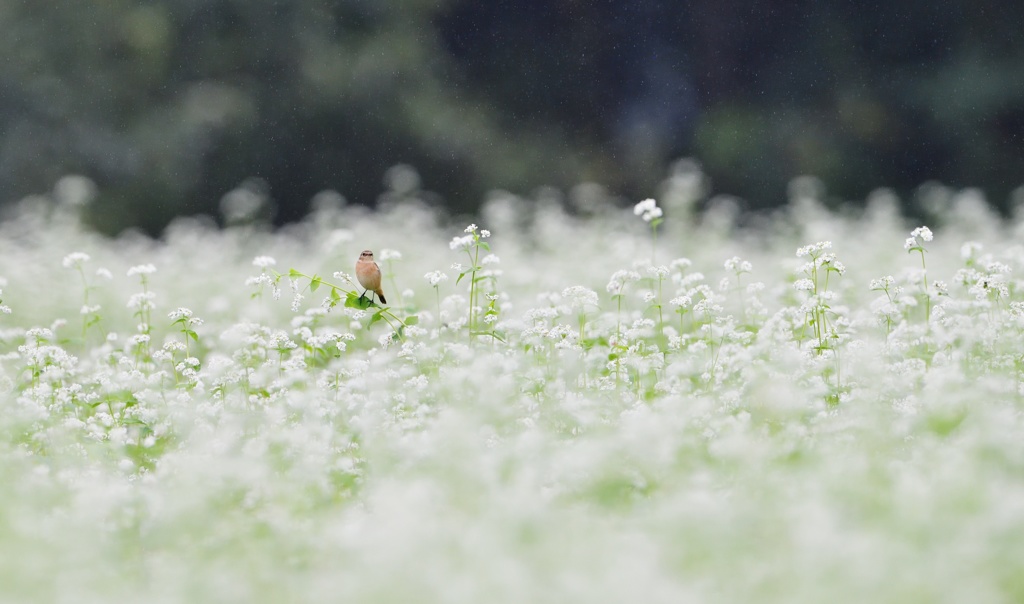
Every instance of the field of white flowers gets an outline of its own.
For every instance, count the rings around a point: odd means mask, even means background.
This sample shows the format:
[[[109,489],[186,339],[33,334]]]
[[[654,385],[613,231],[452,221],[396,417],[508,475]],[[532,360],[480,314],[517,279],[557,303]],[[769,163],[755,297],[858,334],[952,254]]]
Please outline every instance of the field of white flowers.
[[[223,230],[202,219],[179,220],[157,240],[136,234],[107,238],[82,227],[77,215],[81,182],[63,181],[54,194],[25,201],[0,227],[0,602],[665,602],[1021,602],[1024,594],[1024,241],[1017,221],[998,221],[972,191],[936,193],[927,227],[901,219],[890,195],[876,193],[861,214],[827,212],[808,186],[796,186],[789,208],[741,226],[726,202],[696,212],[692,178],[668,180],[656,201],[614,206],[595,188],[580,187],[566,207],[549,191],[532,200],[496,194],[473,221],[443,222],[414,197],[395,195],[376,213],[324,199],[304,222],[276,231],[242,221]],[[361,249],[377,254],[389,307],[370,305],[350,279]]]

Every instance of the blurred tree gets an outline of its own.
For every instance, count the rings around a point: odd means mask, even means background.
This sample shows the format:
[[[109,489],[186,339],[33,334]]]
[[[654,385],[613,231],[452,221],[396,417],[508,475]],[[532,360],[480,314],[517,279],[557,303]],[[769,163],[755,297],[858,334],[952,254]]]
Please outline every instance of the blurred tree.
[[[906,195],[925,179],[985,187],[998,202],[1020,183],[1024,167],[1024,48],[1018,36],[1024,5],[1010,0],[869,2],[760,0],[589,2],[578,0],[401,0],[50,0],[0,0],[0,162],[0,186],[5,202],[49,188],[63,173],[80,172],[96,180],[100,193],[91,219],[110,233],[135,224],[155,232],[177,213],[214,212],[220,197],[250,176],[267,182],[281,221],[299,219],[316,191],[335,188],[357,204],[376,200],[387,167],[404,162],[418,167],[425,188],[438,192],[455,211],[472,211],[490,187],[526,192],[544,183],[564,187],[590,179],[635,199],[652,193],[673,158],[690,154],[703,161],[716,190],[743,196],[753,208],[782,203],[789,178],[806,172],[822,177],[834,195],[853,200],[884,184]]]
[[[334,187],[356,202],[371,203],[380,191],[385,170],[397,162],[412,163],[428,176],[426,186],[443,192],[449,204],[470,210],[488,187],[528,188],[536,174],[556,174],[560,183],[571,183],[582,170],[569,141],[537,130],[503,128],[499,109],[476,98],[439,45],[431,20],[444,3],[410,0],[393,4],[356,0],[197,0],[163,1],[130,0],[30,2],[0,1],[6,60],[0,67],[0,181],[8,201],[47,188],[68,170],[94,177],[101,191],[93,221],[109,232],[135,224],[155,231],[178,213],[211,212],[222,195],[250,175],[266,180],[280,205],[278,219],[293,220],[303,216],[309,199],[320,190]]]

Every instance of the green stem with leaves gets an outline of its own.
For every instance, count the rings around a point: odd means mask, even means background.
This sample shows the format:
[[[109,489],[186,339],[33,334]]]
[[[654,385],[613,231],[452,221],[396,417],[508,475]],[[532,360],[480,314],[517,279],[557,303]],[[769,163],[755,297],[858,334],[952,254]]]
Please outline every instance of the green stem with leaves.
[[[918,251],[920,252],[922,263],[922,271],[924,294],[925,301],[926,323],[930,323],[930,313],[931,301],[928,286],[927,271],[925,259],[925,250],[922,246],[918,246]]]
[[[404,328],[418,323],[419,317],[415,315],[409,315],[403,319],[398,317],[391,312],[390,307],[383,307],[365,296],[359,296],[356,290],[350,290],[336,284],[326,281],[317,275],[308,275],[292,268],[287,275],[292,279],[304,279],[309,281],[308,289],[312,293],[316,291],[322,286],[330,287],[330,307],[334,307],[344,299],[344,307],[366,310],[373,306],[380,309],[373,313],[366,327],[368,329],[375,323],[382,320],[388,324],[400,340],[404,335]],[[280,280],[284,275],[275,272],[275,279]]]

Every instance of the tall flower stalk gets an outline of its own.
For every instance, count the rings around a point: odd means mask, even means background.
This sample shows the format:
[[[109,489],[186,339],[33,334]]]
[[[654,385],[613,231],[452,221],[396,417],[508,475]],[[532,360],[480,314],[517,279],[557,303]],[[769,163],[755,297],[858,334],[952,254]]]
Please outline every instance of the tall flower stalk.
[[[462,269],[456,281],[457,285],[465,276],[470,275],[470,290],[467,326],[469,337],[471,341],[473,336],[478,334],[475,330],[475,310],[479,287],[479,282],[484,278],[477,275],[483,268],[480,264],[480,250],[492,251],[489,244],[482,240],[490,237],[490,231],[485,229],[479,230],[476,224],[470,224],[464,231],[466,235],[459,237],[454,237],[448,245],[452,251],[462,250],[466,252],[470,262],[470,267]]]
[[[913,230],[910,237],[905,240],[904,248],[909,253],[919,252],[921,257],[922,269],[922,282],[923,290],[922,294],[925,304],[926,323],[930,323],[931,307],[931,296],[929,291],[927,275],[927,270],[925,258],[926,249],[918,240],[919,237],[922,242],[930,242],[933,238],[933,234],[927,226],[922,226]]]
[[[652,232],[652,243],[651,264],[656,265],[657,230],[658,226],[663,222],[663,212],[661,208],[657,206],[657,202],[652,198],[648,198],[638,203],[634,206],[634,214],[641,217],[646,222],[650,224]]]

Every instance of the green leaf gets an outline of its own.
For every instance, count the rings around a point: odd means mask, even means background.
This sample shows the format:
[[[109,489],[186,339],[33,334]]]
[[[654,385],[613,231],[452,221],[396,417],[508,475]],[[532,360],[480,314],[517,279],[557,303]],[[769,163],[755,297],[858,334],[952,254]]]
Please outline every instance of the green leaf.
[[[311,279],[310,288],[311,293],[316,291],[322,283],[321,277],[314,275],[315,276]]]
[[[187,336],[192,338],[194,341],[198,342],[199,340],[198,336],[196,332],[192,330],[185,330],[185,332]]]
[[[465,271],[461,273],[460,274],[456,281],[456,285],[458,285],[461,280],[471,271]]]
[[[371,302],[368,298],[359,296],[353,292],[351,292],[346,296],[345,307],[354,308],[365,310],[371,306]]]
[[[478,244],[479,246],[489,252],[491,251],[491,248],[488,243],[487,243],[483,241],[479,241]]]
[[[410,315],[404,320],[404,324],[410,326],[418,324],[420,318],[416,315]]]
[[[381,314],[383,312],[383,308],[372,315],[367,325],[367,330],[375,323],[382,319]]]
[[[331,286],[330,298],[332,302],[336,302],[342,298],[337,287]]]
[[[297,278],[305,276],[301,272],[293,268],[289,270],[288,276],[293,278]]]

